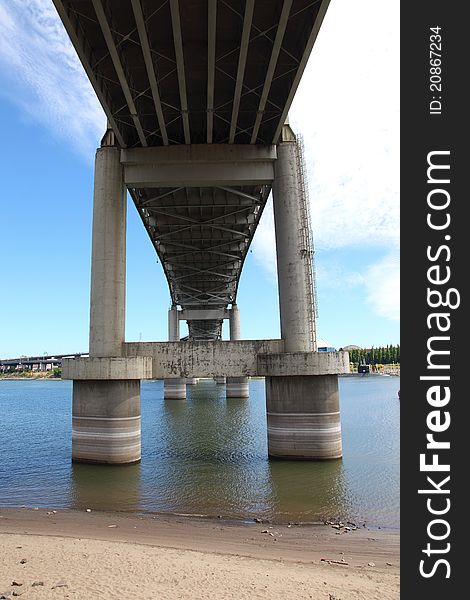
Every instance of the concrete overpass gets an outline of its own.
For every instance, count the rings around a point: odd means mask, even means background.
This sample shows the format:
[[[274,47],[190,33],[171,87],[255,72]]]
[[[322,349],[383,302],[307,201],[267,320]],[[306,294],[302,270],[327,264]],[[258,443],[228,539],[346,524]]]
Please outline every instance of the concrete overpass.
[[[301,143],[286,122],[290,106],[328,6],[328,0],[163,0],[156,2],[148,0],[52,0],[106,114],[109,125],[96,156],[93,231],[90,337],[90,358],[64,361],[64,375],[74,380],[73,434],[73,459],[103,462],[130,462],[140,459],[140,380],[158,372],[165,380],[166,398],[185,398],[189,356],[213,355],[213,376],[227,376],[227,396],[248,396],[247,374],[246,357],[258,364],[258,353],[272,358],[267,381],[268,438],[270,455],[306,458],[327,458],[341,456],[337,377],[330,370],[344,370],[344,357],[316,358],[313,369],[310,354],[316,350],[314,277],[312,269],[313,245],[310,234],[307,193]],[[126,188],[132,198],[165,271],[170,290],[169,339],[165,362],[157,347],[125,343],[125,248]],[[274,203],[282,339],[276,346],[248,345],[240,339],[240,315],[236,304],[238,284],[246,255],[271,189]],[[230,341],[238,344],[239,351],[221,341],[221,326],[224,318],[230,319]],[[189,338],[180,354],[179,320],[188,322]],[[193,360],[200,370],[191,376],[204,375],[203,362]]]
[[[35,368],[39,370],[46,370],[47,368],[58,367],[62,367],[62,360],[65,358],[78,358],[88,356],[88,353],[69,353],[67,354],[55,354],[49,355],[45,354],[36,356],[28,356],[24,355],[19,357],[0,359],[0,371],[2,372],[13,371],[19,369],[34,370]]]

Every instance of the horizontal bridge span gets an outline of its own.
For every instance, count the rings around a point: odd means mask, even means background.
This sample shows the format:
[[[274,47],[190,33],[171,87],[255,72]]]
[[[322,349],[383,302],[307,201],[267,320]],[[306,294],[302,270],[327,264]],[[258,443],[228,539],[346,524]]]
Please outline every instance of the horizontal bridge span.
[[[314,376],[334,375],[349,372],[349,356],[347,352],[305,352],[283,353],[284,345],[282,340],[203,341],[191,340],[184,342],[137,342],[125,343],[123,348],[125,356],[116,358],[81,358],[64,360],[62,377],[66,379],[81,380],[113,380],[187,378],[198,377],[238,377],[261,376],[271,377]]]
[[[270,185],[274,178],[274,163],[276,156],[276,146],[238,146],[225,144],[215,145],[201,144],[197,145],[184,145],[165,148],[147,148],[125,149],[121,151],[121,163],[124,167],[124,181],[129,188],[187,187],[249,186]]]
[[[283,351],[283,340],[208,341],[196,341],[191,340],[184,342],[138,342],[124,343],[124,355],[129,357],[140,356],[153,358],[152,377],[155,379],[189,377],[228,377],[256,376],[258,372],[257,356],[262,353],[278,353]]]
[[[216,163],[221,164],[271,162],[277,158],[276,145],[269,145],[261,146],[257,145],[244,147],[226,144],[212,145],[200,144],[172,146],[168,148],[126,149],[121,150],[121,163],[125,165],[150,164],[160,165],[173,164],[183,165],[187,164]]]

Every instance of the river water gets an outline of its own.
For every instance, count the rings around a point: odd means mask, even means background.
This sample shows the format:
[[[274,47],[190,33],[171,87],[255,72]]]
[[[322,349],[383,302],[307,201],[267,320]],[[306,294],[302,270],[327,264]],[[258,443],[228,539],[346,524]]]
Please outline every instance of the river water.
[[[157,381],[142,382],[141,395],[142,429],[142,462],[137,465],[118,467],[71,464],[71,381],[0,381],[0,506],[28,506],[127,511],[163,512],[219,516],[226,518],[265,518],[275,521],[314,521],[339,518],[369,525],[395,528],[399,526],[399,402],[397,396],[399,378],[368,375],[340,378],[340,393],[344,460],[320,462],[268,460],[267,452],[264,379],[251,379],[249,400],[225,399],[224,387],[204,379],[194,386],[188,386],[187,401],[163,400],[163,382]]]

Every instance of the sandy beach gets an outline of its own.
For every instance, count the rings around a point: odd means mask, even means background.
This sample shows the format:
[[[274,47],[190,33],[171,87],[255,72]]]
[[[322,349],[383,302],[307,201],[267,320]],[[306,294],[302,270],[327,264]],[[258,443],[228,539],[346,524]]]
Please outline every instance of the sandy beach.
[[[166,515],[143,515],[61,510],[0,508],[0,597],[47,599],[53,598],[167,600],[180,599],[307,599],[344,600],[365,599],[390,600],[399,598],[399,533],[361,528],[349,532],[322,525],[277,525],[261,523],[246,524]]]

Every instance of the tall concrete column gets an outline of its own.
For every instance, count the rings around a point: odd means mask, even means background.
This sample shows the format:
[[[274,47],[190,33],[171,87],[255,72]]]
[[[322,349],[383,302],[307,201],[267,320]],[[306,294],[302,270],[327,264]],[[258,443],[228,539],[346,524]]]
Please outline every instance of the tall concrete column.
[[[90,356],[103,357],[116,357],[122,355],[122,344],[125,338],[125,288],[126,266],[126,191],[123,181],[123,171],[120,161],[120,151],[118,147],[106,146],[98,149],[96,154],[92,242],[92,249],[89,350]]]
[[[300,179],[298,149],[295,136],[289,126],[285,125],[283,129],[282,140],[278,147],[275,168],[275,179],[273,183],[273,202],[275,229],[279,298],[281,337],[284,341],[284,352],[309,352],[314,350],[312,330],[313,314],[314,309],[308,287],[311,278],[308,271],[311,267],[306,236],[301,234],[309,226],[306,222],[306,207],[301,205],[307,200],[302,195],[302,183]]]
[[[282,131],[281,141],[278,146],[273,194],[281,331],[285,353],[312,353],[315,349],[315,327],[309,233],[306,187],[297,141],[290,127],[285,125]],[[266,392],[269,456],[292,459],[319,459],[338,458],[342,456],[341,432],[337,375],[266,376]]]
[[[164,399],[186,399],[186,378],[169,378],[164,380]],[[169,342],[179,342],[180,338],[180,332],[178,311],[176,306],[172,306],[168,313],[168,320]]]
[[[249,398],[249,381],[247,377],[226,377],[226,398]],[[230,333],[230,340],[241,340],[240,314],[237,304],[232,304],[232,308],[230,310],[229,327]]]
[[[232,304],[232,308],[230,309],[229,326],[230,340],[240,340],[241,336],[240,313],[237,304]]]
[[[123,171],[120,161],[120,149],[114,146],[112,131],[108,130],[103,140],[104,146],[97,150],[95,164],[91,281],[90,324],[89,352],[90,358],[111,361],[122,356],[122,347],[125,337],[126,209],[126,191],[123,180]],[[72,460],[77,462],[110,463],[118,464],[138,462],[141,456],[140,393],[140,381],[137,370],[133,378],[125,380],[109,379],[98,381],[94,379],[75,379],[73,385],[72,434]]]
[[[168,337],[169,341],[180,341],[180,330],[178,314],[177,307],[173,306],[168,312]]]

